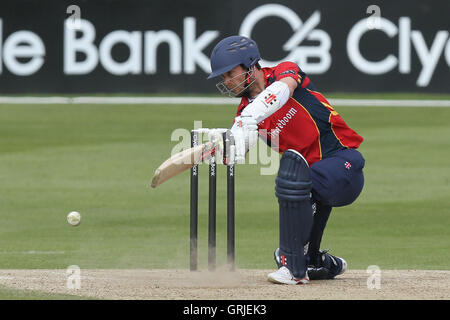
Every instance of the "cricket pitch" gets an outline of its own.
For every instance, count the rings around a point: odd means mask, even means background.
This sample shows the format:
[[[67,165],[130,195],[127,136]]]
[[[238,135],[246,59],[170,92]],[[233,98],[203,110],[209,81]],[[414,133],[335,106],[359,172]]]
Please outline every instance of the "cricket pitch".
[[[56,294],[67,294],[98,299],[129,300],[246,300],[350,300],[358,299],[369,300],[401,300],[405,299],[424,300],[450,300],[450,271],[426,270],[381,270],[379,287],[370,289],[368,285],[370,275],[364,270],[350,270],[333,280],[311,281],[308,285],[298,286],[276,285],[267,281],[267,274],[273,270],[240,269],[232,272],[218,270],[214,272],[206,271],[191,272],[187,270],[161,269],[148,270],[140,269],[121,269],[81,270],[79,281],[79,288],[68,288],[66,270],[57,269],[53,270],[36,269],[38,270],[0,270],[0,286],[13,289],[28,290]]]

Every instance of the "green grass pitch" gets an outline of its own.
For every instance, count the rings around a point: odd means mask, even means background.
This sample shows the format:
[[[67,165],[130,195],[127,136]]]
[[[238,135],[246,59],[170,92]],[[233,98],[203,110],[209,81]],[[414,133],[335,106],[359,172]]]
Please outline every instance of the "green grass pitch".
[[[192,129],[195,120],[202,120],[205,127],[230,127],[236,109],[232,106],[164,105],[0,105],[0,269],[61,269],[75,264],[82,268],[189,268],[189,173],[185,172],[155,189],[149,189],[149,182],[156,167],[167,158],[178,141],[171,141],[171,132],[177,128]],[[352,269],[364,269],[373,264],[383,269],[450,269],[450,235],[448,231],[450,200],[450,108],[413,108],[337,107],[338,111],[349,125],[365,138],[360,150],[366,159],[365,187],[359,199],[351,206],[333,209],[324,237],[322,247],[332,249],[332,253],[345,258]],[[260,165],[244,165],[236,167],[236,258],[238,268],[275,268],[272,256],[278,242],[278,208],[274,190],[274,175],[260,176]],[[218,265],[226,261],[225,168],[219,167],[218,187],[217,252]],[[207,268],[207,168],[203,166],[200,172],[200,202],[199,248],[200,268]],[[73,210],[79,211],[83,217],[80,226],[72,227],[66,221],[66,215]]]

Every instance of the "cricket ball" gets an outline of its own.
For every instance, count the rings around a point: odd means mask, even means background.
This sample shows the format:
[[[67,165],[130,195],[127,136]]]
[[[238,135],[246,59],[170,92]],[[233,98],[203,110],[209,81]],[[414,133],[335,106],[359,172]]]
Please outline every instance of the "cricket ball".
[[[81,216],[79,212],[73,211],[67,215],[67,220],[69,224],[73,226],[77,226],[79,225],[81,220]]]

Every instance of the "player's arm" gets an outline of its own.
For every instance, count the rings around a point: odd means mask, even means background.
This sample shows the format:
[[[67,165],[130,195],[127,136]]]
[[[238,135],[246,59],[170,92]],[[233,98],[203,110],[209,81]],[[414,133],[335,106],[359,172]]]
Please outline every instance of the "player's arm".
[[[252,103],[251,103],[242,111],[241,116],[246,116],[251,117],[255,119],[257,123],[259,123],[264,120],[277,111],[285,104],[292,95],[294,86],[287,78],[277,81],[276,81],[266,88],[256,97]]]
[[[245,154],[252,146],[256,144],[257,136],[257,124],[267,118],[281,108],[292,96],[297,87],[301,81],[300,70],[296,64],[289,62],[278,65],[275,76],[276,81],[263,90],[242,112],[236,119],[231,131],[235,137],[236,149],[236,162],[241,162],[245,160]]]
[[[299,68],[296,64],[290,62],[286,62],[279,65],[275,71],[275,77],[276,81],[263,90],[242,112],[241,116],[247,116],[252,117],[259,123],[277,111],[287,102],[303,79],[300,74],[301,72]]]
[[[267,118],[281,108],[288,100],[297,86],[296,81],[291,78],[285,78],[273,83],[260,93],[254,100],[254,101],[245,107],[240,116],[236,117],[233,127],[230,129],[234,137],[235,145],[235,162],[242,163],[245,161],[245,155],[248,150],[256,144],[258,134],[257,131],[257,124]]]
[[[288,86],[289,90],[289,97],[292,97],[294,91],[297,89],[298,83],[297,81],[290,77],[287,77],[280,80],[279,81],[283,82]]]

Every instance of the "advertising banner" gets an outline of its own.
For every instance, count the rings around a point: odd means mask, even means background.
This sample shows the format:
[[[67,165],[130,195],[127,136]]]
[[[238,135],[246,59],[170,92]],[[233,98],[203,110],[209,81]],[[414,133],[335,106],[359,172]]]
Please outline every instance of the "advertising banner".
[[[209,56],[215,44],[227,36],[238,34],[250,37],[257,42],[262,57],[261,66],[272,66],[282,61],[293,61],[308,74],[319,90],[325,92],[450,92],[450,25],[448,0],[418,1],[384,1],[377,3],[357,0],[341,1],[326,0],[314,1],[211,1],[205,0],[189,1],[183,0],[161,1],[127,0],[68,1],[62,0],[17,0],[0,2],[0,94],[29,93],[173,93],[192,94],[216,92],[215,80],[206,80],[210,70]]]

